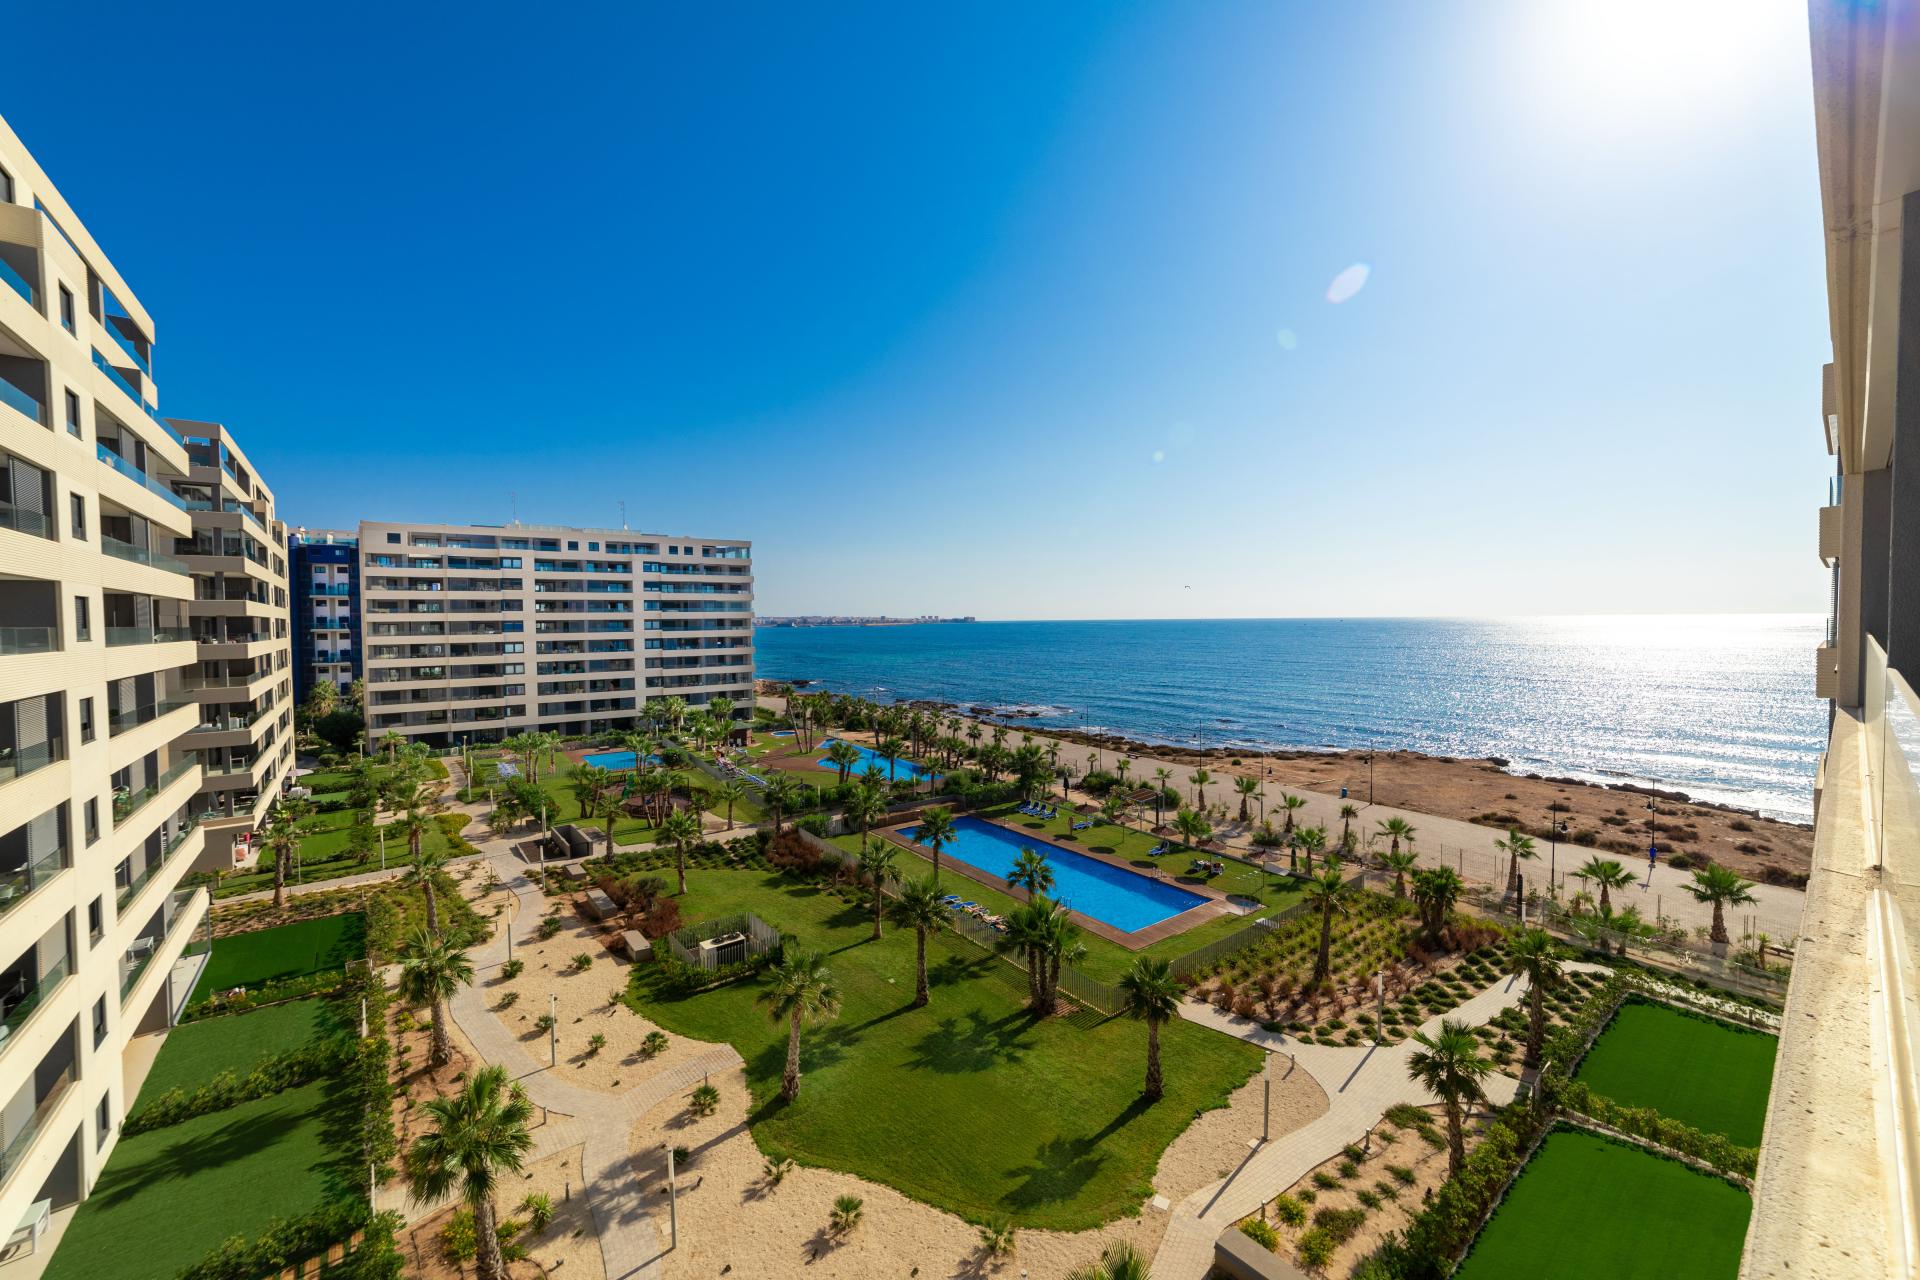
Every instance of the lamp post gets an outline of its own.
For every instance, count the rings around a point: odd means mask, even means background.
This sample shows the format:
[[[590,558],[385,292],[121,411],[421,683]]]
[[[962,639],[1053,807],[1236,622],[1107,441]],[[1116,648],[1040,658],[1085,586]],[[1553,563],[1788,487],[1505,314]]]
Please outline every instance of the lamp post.
[[[1550,807],[1548,811],[1549,815],[1550,845],[1550,862],[1549,895],[1557,901],[1557,839],[1567,832],[1567,823],[1559,817],[1557,811]]]
[[[557,993],[550,993],[549,1035],[550,1043],[550,1067],[557,1067]]]

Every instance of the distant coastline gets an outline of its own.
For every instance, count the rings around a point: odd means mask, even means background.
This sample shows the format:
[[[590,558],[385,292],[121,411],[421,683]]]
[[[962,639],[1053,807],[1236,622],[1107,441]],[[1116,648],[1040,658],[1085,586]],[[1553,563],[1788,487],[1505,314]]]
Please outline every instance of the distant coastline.
[[[922,625],[972,623],[977,620],[972,616],[943,617],[930,615],[911,617],[840,615],[799,615],[795,616],[756,616],[755,623],[756,628],[892,627]]]

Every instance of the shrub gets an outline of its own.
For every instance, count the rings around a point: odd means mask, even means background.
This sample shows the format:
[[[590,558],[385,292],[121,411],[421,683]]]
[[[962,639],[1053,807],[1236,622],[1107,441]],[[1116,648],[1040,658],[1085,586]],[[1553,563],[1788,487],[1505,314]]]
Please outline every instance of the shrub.
[[[777,1187],[795,1167],[795,1162],[789,1158],[779,1158],[767,1157],[763,1167],[763,1175],[769,1186]]]
[[[978,1229],[983,1250],[991,1257],[1003,1257],[1011,1255],[1015,1248],[1015,1231],[1009,1219],[1002,1217],[997,1217]]]
[[[1388,1172],[1395,1181],[1405,1185],[1412,1185],[1416,1180],[1416,1176],[1413,1170],[1408,1166],[1390,1164],[1386,1166]]]
[[[588,953],[578,953],[572,959],[572,968],[577,972],[583,972],[591,967],[593,963],[593,956]]]
[[[516,991],[507,991],[502,994],[495,1008],[502,1010],[512,1007],[518,1001],[520,993]]]
[[[1297,1260],[1304,1269],[1314,1272],[1322,1271],[1331,1260],[1336,1245],[1331,1236],[1323,1230],[1316,1228],[1303,1233],[1296,1246]]]
[[[586,1045],[588,1056],[595,1056],[606,1047],[607,1039],[604,1033],[595,1032],[589,1036]]]
[[[690,1107],[699,1116],[710,1116],[717,1108],[720,1101],[719,1089],[709,1083],[704,1083],[691,1092]]]
[[[1349,1159],[1342,1159],[1337,1166],[1338,1175],[1342,1179],[1350,1179],[1356,1176],[1359,1170],[1357,1164]]]
[[[849,1194],[843,1194],[835,1199],[830,1216],[830,1228],[833,1233],[842,1235],[848,1233],[858,1225],[863,1212],[864,1203],[863,1198]]]
[[[668,1046],[668,1038],[662,1031],[656,1030],[646,1034],[639,1049],[644,1056],[651,1057],[665,1051]]]
[[[550,1196],[541,1192],[531,1192],[520,1203],[519,1210],[527,1215],[527,1225],[529,1230],[535,1234],[543,1233],[550,1224],[554,1213],[554,1209]]]
[[[1280,1221],[1289,1227],[1300,1227],[1306,1222],[1307,1214],[1305,1206],[1293,1196],[1283,1193],[1274,1199],[1271,1205]]]
[[[1447,1146],[1447,1139],[1436,1126],[1429,1124],[1423,1126],[1417,1131],[1420,1138],[1432,1148],[1438,1150]]]
[[[1239,1227],[1243,1233],[1269,1251],[1276,1251],[1280,1243],[1279,1235],[1272,1226],[1260,1218],[1252,1217],[1240,1222]]]
[[[1360,1204],[1370,1210],[1378,1210],[1382,1204],[1382,1198],[1380,1194],[1371,1190],[1362,1189],[1357,1192],[1357,1198]]]
[[[1314,1229],[1326,1232],[1334,1244],[1344,1244],[1353,1237],[1364,1223],[1366,1216],[1365,1210],[1358,1208],[1341,1209],[1330,1207],[1317,1209],[1313,1216]]]
[[[534,1024],[536,1031],[543,1033],[551,1031],[557,1025],[553,1014],[548,1013],[539,1015]]]
[[[1338,1179],[1322,1170],[1314,1173],[1311,1179],[1315,1187],[1324,1190],[1337,1190],[1342,1185]]]
[[[507,961],[502,967],[501,976],[508,981],[516,978],[524,971],[525,962],[517,958]]]
[[[1415,1128],[1431,1124],[1431,1118],[1425,1110],[1411,1104],[1396,1104],[1385,1113],[1387,1121],[1396,1127],[1404,1129]]]
[[[455,1211],[441,1233],[440,1240],[442,1253],[449,1262],[462,1263],[473,1260],[477,1254],[477,1237],[475,1215],[470,1207],[462,1206]]]
[[[554,917],[548,917],[542,920],[537,930],[538,935],[542,940],[554,938],[563,928],[561,921]]]

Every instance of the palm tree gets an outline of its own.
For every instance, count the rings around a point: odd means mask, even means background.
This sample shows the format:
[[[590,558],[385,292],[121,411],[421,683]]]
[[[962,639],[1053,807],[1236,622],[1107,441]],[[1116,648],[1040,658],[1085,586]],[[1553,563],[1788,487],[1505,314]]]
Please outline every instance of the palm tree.
[[[1242,776],[1235,778],[1234,789],[1239,798],[1238,821],[1243,824],[1250,822],[1249,803],[1259,790],[1259,781],[1253,777]]]
[[[1212,829],[1203,816],[1193,810],[1183,808],[1176,815],[1173,825],[1183,843],[1196,849],[1212,835]]]
[[[1343,878],[1338,858],[1328,857],[1321,873],[1306,880],[1302,887],[1307,903],[1320,914],[1321,926],[1317,955],[1309,986],[1316,987],[1330,978],[1331,962],[1331,926],[1334,915],[1346,913],[1357,886]]]
[[[913,928],[916,935],[916,986],[915,1007],[924,1007],[929,1003],[930,995],[926,955],[928,936],[945,928],[951,919],[935,879],[931,877],[906,880],[891,908],[896,926]]]
[[[1159,767],[1154,770],[1154,777],[1156,782],[1155,793],[1156,826],[1162,825],[1163,819],[1163,805],[1165,792],[1173,777],[1172,771],[1164,767]]]
[[[1145,1021],[1147,1029],[1147,1064],[1144,1095],[1149,1102],[1158,1101],[1163,1095],[1164,1085],[1160,1055],[1159,1031],[1161,1026],[1176,1016],[1181,989],[1172,975],[1169,961],[1160,957],[1139,956],[1118,983],[1123,1011],[1131,1018]]]
[[[681,896],[686,893],[685,858],[688,847],[698,839],[701,833],[701,826],[698,817],[688,809],[675,809],[667,815],[658,828],[657,836],[659,840],[670,844],[674,847],[677,878],[677,891]]]
[[[1507,893],[1518,893],[1520,878],[1517,864],[1523,859],[1530,860],[1538,856],[1534,840],[1530,837],[1510,828],[1504,839],[1495,840],[1495,848],[1509,854],[1510,860]]]
[[[1282,835],[1290,835],[1296,829],[1296,813],[1306,805],[1306,800],[1300,796],[1283,792],[1279,800],[1285,812]]]
[[[764,799],[770,812],[773,835],[778,836],[781,830],[782,815],[793,808],[798,802],[800,784],[787,773],[775,772],[768,780],[764,793]]]
[[[528,1128],[533,1109],[520,1085],[509,1083],[504,1066],[490,1065],[475,1073],[458,1094],[428,1099],[419,1104],[432,1124],[407,1151],[406,1165],[410,1197],[415,1204],[430,1204],[457,1190],[474,1212],[478,1280],[506,1280],[506,1267],[499,1242],[493,1196],[501,1174],[519,1171],[534,1142]]]
[[[1021,953],[1025,958],[1029,981],[1029,1008],[1042,1015],[1052,1012],[1054,1002],[1049,981],[1049,956],[1056,945],[1064,940],[1056,938],[1056,921],[1064,922],[1064,909],[1044,897],[1036,896],[1005,915],[1006,929],[996,944],[1003,950]]]
[[[445,1065],[451,1058],[450,1042],[445,1023],[445,1002],[473,979],[473,967],[463,948],[422,927],[413,931],[400,950],[401,971],[398,988],[402,998],[413,1004],[428,1003],[431,1009],[431,1033],[428,1063],[431,1068]]]
[[[1136,1247],[1127,1241],[1117,1240],[1109,1244],[1098,1262],[1077,1269],[1068,1275],[1068,1280],[1148,1280],[1149,1263]]]
[[[1730,869],[1719,865],[1711,865],[1694,870],[1692,883],[1684,886],[1687,893],[1697,901],[1712,904],[1713,911],[1710,941],[1724,947],[1730,941],[1724,919],[1724,907],[1753,904],[1756,900],[1751,891],[1753,883],[1743,879]]]
[[[1531,928],[1524,931],[1509,944],[1507,973],[1526,980],[1528,985],[1529,1027],[1525,1047],[1524,1066],[1537,1070],[1541,1064],[1541,1050],[1545,1033],[1545,996],[1563,979],[1557,945],[1547,931]]]
[[[1402,899],[1406,898],[1406,885],[1407,877],[1417,870],[1416,855],[1410,850],[1402,850],[1383,855],[1380,860],[1385,870],[1393,874],[1395,878],[1395,898]]]
[[[1294,833],[1294,838],[1299,848],[1306,856],[1306,870],[1308,875],[1313,875],[1314,857],[1325,850],[1327,842],[1326,833],[1322,827],[1304,827]]]
[[[887,806],[881,792],[876,788],[864,784],[852,788],[847,792],[842,802],[842,811],[847,823],[860,827],[862,835],[861,848],[865,850],[873,826],[885,816]]]
[[[1344,803],[1340,806],[1339,815],[1343,824],[1340,846],[1343,852],[1350,855],[1355,848],[1355,840],[1351,828],[1352,820],[1358,816],[1358,808],[1350,803]]]
[[[924,811],[914,837],[916,842],[930,847],[933,852],[933,883],[938,884],[941,866],[941,851],[944,846],[953,842],[957,834],[952,812],[944,806],[935,806]]]
[[[768,984],[758,997],[776,1023],[784,1019],[788,1025],[788,1043],[781,1095],[789,1104],[797,1098],[800,1087],[800,1035],[803,1022],[833,1017],[838,1013],[840,998],[838,988],[821,952],[796,949],[784,956],[780,964],[770,971]]]
[[[726,809],[727,830],[732,830],[734,826],[734,806],[746,798],[747,792],[745,783],[737,779],[730,778],[716,786],[712,794],[716,800],[724,802]]]
[[[1033,897],[1050,892],[1054,884],[1054,874],[1045,855],[1030,848],[1023,846],[1005,880],[1010,888],[1023,888]]]
[[[301,842],[300,834],[291,823],[277,820],[269,824],[263,847],[273,857],[274,875],[273,901],[276,908],[285,907],[287,869]]]
[[[1130,758],[1122,756],[1116,760],[1116,769],[1122,788],[1126,787],[1129,780],[1128,775],[1133,762]]]
[[[1616,860],[1595,856],[1573,872],[1574,876],[1590,884],[1598,885],[1600,893],[1600,909],[1603,914],[1611,914],[1610,891],[1617,889],[1623,889],[1635,882],[1635,876]]]
[[[1046,969],[1043,981],[1043,1012],[1051,1014],[1057,1004],[1057,993],[1061,970],[1065,965],[1078,963],[1085,958],[1087,949],[1081,939],[1081,929],[1071,921],[1065,908],[1056,904],[1051,907],[1040,950]]]
[[[1409,1077],[1440,1099],[1446,1109],[1449,1143],[1449,1176],[1458,1177],[1465,1158],[1464,1114],[1466,1107],[1484,1097],[1480,1081],[1494,1068],[1492,1062],[1479,1054],[1479,1040],[1466,1022],[1444,1019],[1438,1032],[1432,1037],[1416,1032],[1413,1038],[1420,1048],[1411,1055],[1408,1067]]]
[[[418,854],[400,876],[401,883],[409,885],[417,884],[423,892],[426,924],[429,931],[437,935],[441,932],[437,910],[436,882],[447,862],[447,854],[443,849]]]
[[[1413,898],[1422,921],[1422,930],[1429,942],[1438,944],[1452,910],[1465,889],[1465,883],[1454,869],[1442,866],[1416,870],[1412,877]]]
[[[1400,852],[1400,845],[1403,840],[1412,841],[1416,829],[1403,818],[1394,817],[1378,822],[1378,833],[1390,837],[1390,852],[1395,853]]]
[[[884,888],[887,881],[896,877],[896,850],[882,841],[863,848],[859,856],[859,868],[871,883],[874,899],[873,940],[882,938],[882,919],[885,901]]]
[[[826,761],[836,767],[838,771],[840,785],[846,785],[849,772],[861,759],[861,754],[853,744],[836,739],[828,745],[824,757]]]
[[[1212,780],[1208,770],[1202,768],[1196,770],[1190,774],[1188,780],[1195,788],[1195,807],[1201,809],[1205,808],[1205,788]]]

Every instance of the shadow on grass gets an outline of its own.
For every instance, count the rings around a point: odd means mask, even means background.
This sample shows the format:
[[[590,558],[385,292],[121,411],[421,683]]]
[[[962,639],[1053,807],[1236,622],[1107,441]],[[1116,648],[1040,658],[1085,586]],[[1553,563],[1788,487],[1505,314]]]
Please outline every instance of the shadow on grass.
[[[910,1067],[948,1075],[979,1074],[997,1065],[1020,1060],[1033,1045],[1034,1020],[1023,1010],[992,1020],[977,1010],[968,1012],[963,1018],[944,1018],[914,1044],[914,1057],[907,1062]]]
[[[1008,1170],[1009,1176],[1023,1180],[1006,1194],[1004,1202],[1016,1210],[1027,1211],[1074,1198],[1107,1164],[1107,1157],[1098,1150],[1105,1140],[1148,1111],[1152,1105],[1142,1097],[1137,1096],[1097,1133],[1079,1138],[1057,1137],[1041,1143],[1029,1164]]]

